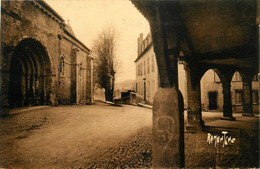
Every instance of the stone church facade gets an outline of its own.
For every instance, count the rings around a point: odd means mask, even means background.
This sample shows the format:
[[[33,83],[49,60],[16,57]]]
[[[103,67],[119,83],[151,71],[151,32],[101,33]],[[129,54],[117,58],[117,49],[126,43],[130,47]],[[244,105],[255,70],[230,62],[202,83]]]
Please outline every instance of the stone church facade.
[[[1,89],[1,107],[15,107],[39,105],[77,104],[91,104],[93,101],[93,59],[91,56],[91,50],[83,44],[80,40],[76,38],[69,24],[66,24],[63,18],[56,12],[44,1],[17,1],[1,1],[1,79],[0,83]]]

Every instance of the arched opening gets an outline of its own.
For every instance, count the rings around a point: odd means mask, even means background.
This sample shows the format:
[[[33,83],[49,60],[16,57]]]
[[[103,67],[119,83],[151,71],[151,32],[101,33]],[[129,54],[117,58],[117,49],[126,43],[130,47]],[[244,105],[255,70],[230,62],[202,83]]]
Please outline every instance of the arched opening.
[[[236,71],[233,76],[231,82],[231,90],[232,100],[232,104],[233,112],[240,113],[244,112],[243,111],[243,101],[242,103],[243,97],[243,87],[242,78],[241,74],[237,71]]]
[[[259,111],[259,98],[258,91],[259,85],[258,78],[258,74],[252,75],[251,75],[249,79],[245,77],[246,75],[237,71],[233,75],[231,83],[232,103],[233,112],[240,113],[244,113],[248,106],[247,106],[249,103],[251,111],[250,112],[254,113],[258,113]]]
[[[223,102],[222,85],[221,81],[218,75],[215,70],[211,69],[209,69],[203,76],[201,79],[200,84],[201,82],[201,106],[203,111],[224,111],[222,110],[223,106]]]
[[[15,49],[10,62],[10,75],[9,88],[8,101],[10,107],[17,107],[38,105],[42,105],[49,104],[51,84],[51,67],[49,58],[44,48],[39,41],[32,39],[25,39],[20,42]]]

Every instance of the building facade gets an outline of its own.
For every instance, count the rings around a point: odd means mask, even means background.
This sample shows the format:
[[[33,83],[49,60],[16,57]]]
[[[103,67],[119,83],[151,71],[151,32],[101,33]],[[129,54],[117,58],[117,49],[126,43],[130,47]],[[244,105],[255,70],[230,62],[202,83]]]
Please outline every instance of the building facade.
[[[22,1],[1,1],[1,79],[0,83],[1,89],[1,107],[14,107],[40,105],[51,104],[51,105],[64,104],[93,103],[93,60],[90,49],[77,39],[72,30],[69,24],[66,24],[62,17],[57,13],[44,1]]]
[[[201,80],[201,99],[202,109],[205,111],[223,111],[223,90],[221,81],[217,73],[212,69],[209,69],[204,75]],[[232,107],[232,111],[235,112],[242,113],[243,111],[243,84],[242,77],[238,71],[236,71],[233,76],[231,82],[231,93]],[[259,88],[258,77],[259,76],[255,75],[252,80],[252,108],[255,113],[259,112],[259,107],[258,92]]]
[[[136,96],[137,102],[152,104],[154,95],[158,88],[159,84],[159,80],[158,69],[154,51],[153,50],[153,44],[150,32],[144,39],[142,33],[138,38],[138,56],[135,61],[136,65]],[[203,111],[223,111],[223,90],[222,83],[217,73],[213,69],[209,69],[200,80],[200,88],[201,92],[200,96],[201,100],[201,107]],[[234,112],[243,113],[243,83],[242,78],[238,71],[236,71],[233,76],[231,82],[231,88],[232,110]],[[185,107],[187,107],[187,80],[185,66],[182,61],[178,61],[178,81],[179,89],[183,95],[184,103]],[[252,81],[252,108],[255,113],[259,112],[259,98],[258,94],[259,86],[258,77],[259,76],[255,75]],[[182,53],[179,54],[182,55]]]
[[[159,76],[158,75],[158,68],[157,68],[155,55],[153,49],[153,45],[152,41],[151,36],[150,34],[147,35],[145,39],[143,39],[143,34],[140,34],[140,35],[138,39],[138,56],[136,60],[135,59],[136,69],[136,99],[137,103],[140,102],[144,102],[150,104],[152,104],[153,100],[153,97],[155,93],[158,88],[158,80]]]
[[[137,50],[138,56],[136,60],[135,59],[136,69],[136,99],[137,103],[139,102],[148,104],[152,104],[153,102],[154,95],[157,90],[159,86],[159,77],[157,64],[154,51],[152,38],[150,33],[144,38],[142,33],[141,33],[138,38],[138,52]],[[179,84],[180,90],[183,96],[185,107],[186,105],[186,76],[183,63],[180,60],[178,63],[178,72]]]

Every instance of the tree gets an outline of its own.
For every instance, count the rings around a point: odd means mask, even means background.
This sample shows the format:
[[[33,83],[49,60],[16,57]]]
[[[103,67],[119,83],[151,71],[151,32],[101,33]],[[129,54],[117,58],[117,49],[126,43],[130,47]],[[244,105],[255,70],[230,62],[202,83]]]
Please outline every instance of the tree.
[[[94,57],[94,76],[96,86],[105,89],[105,99],[108,101],[113,101],[114,99],[114,92],[115,76],[117,68],[116,51],[116,42],[117,38],[115,30],[113,27],[109,27],[109,28],[102,30],[98,35],[94,42],[94,44],[92,48]]]

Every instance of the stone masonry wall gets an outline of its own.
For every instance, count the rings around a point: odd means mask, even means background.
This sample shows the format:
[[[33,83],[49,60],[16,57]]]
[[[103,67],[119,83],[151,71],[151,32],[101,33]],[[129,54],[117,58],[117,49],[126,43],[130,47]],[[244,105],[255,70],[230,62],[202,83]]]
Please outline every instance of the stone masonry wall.
[[[1,76],[0,80],[1,90],[0,96],[1,100],[1,106],[8,106],[8,93],[10,76],[9,75],[12,54],[20,42],[26,39],[33,39],[39,42],[43,47],[49,59],[51,71],[51,79],[48,83],[50,90],[50,100],[51,104],[55,105],[59,103],[64,104],[68,104],[72,103],[71,82],[71,65],[75,63],[71,59],[73,47],[78,46],[75,48],[85,48],[71,37],[66,39],[60,37],[66,37],[66,34],[64,30],[65,25],[64,21],[56,17],[51,13],[54,11],[49,11],[37,3],[37,1],[21,1],[16,0],[14,1],[1,1],[1,56],[0,60],[1,66]],[[86,67],[87,57],[90,51],[88,50],[80,50],[80,55],[79,62],[83,63],[84,67]],[[60,59],[63,54],[65,60],[64,75],[59,74]],[[79,93],[85,92],[80,99],[86,98],[86,89],[81,87]],[[86,78],[79,83],[86,88]],[[89,84],[93,86],[93,83]]]

